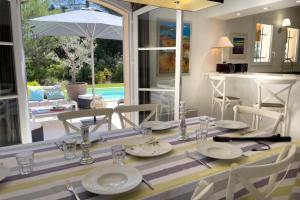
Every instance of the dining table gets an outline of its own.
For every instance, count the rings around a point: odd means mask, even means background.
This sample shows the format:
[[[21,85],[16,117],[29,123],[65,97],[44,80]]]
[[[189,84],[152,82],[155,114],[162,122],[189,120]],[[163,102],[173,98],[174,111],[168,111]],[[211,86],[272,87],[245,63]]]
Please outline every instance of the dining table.
[[[153,131],[152,136],[157,138],[161,141],[169,142],[173,147],[172,151],[164,155],[146,158],[136,157],[127,154],[124,163],[137,169],[149,183],[153,186],[154,190],[150,189],[147,185],[142,182],[139,186],[128,192],[116,195],[100,195],[89,192],[83,188],[81,181],[84,176],[93,170],[98,169],[100,170],[112,164],[112,159],[111,146],[119,144],[128,145],[141,140],[142,136],[139,129],[133,128],[118,129],[107,132],[98,132],[106,141],[100,140],[92,143],[90,150],[91,155],[96,161],[89,165],[81,165],[79,162],[81,155],[81,151],[79,147],[77,148],[76,159],[64,160],[64,153],[55,143],[59,140],[52,140],[39,142],[28,144],[23,144],[5,147],[0,147],[0,163],[9,167],[10,171],[10,175],[0,182],[0,199],[11,200],[55,199],[64,200],[70,200],[75,199],[73,194],[68,191],[65,185],[67,181],[72,184],[80,199],[98,199],[102,200],[109,199],[134,200],[136,199],[159,200],[171,199],[174,200],[181,200],[190,199],[193,192],[197,184],[201,180],[205,180],[214,183],[214,194],[213,199],[220,200],[225,200],[227,182],[232,163],[240,165],[249,165],[270,163],[276,159],[276,156],[287,143],[283,142],[279,143],[269,143],[271,149],[266,151],[252,151],[252,149],[262,146],[254,141],[240,142],[231,142],[231,144],[238,146],[243,152],[243,156],[236,159],[225,160],[206,157],[197,152],[197,143],[195,137],[195,131],[199,126],[200,117],[186,118],[187,129],[186,129],[189,139],[184,141],[178,140],[179,133],[178,122],[174,121],[168,122],[173,125],[170,129],[159,131]],[[291,140],[297,147],[296,159],[291,165],[284,179],[280,185],[273,193],[274,199],[300,199],[300,141]],[[34,151],[34,169],[33,173],[26,175],[20,175],[18,169],[16,159],[16,154],[25,151]],[[239,129],[235,131],[216,127],[214,123],[215,118],[210,118],[207,140],[211,140],[215,136],[225,135],[232,136],[244,136]],[[248,191],[239,184],[237,184],[235,194],[235,199],[243,199],[247,197]],[[265,177],[253,180],[256,187],[262,188],[267,184],[268,178]],[[209,168],[194,160],[186,156],[186,151],[188,151],[198,159],[208,164],[212,168]],[[267,130],[252,134],[268,135]],[[286,173],[282,172],[281,177]]]

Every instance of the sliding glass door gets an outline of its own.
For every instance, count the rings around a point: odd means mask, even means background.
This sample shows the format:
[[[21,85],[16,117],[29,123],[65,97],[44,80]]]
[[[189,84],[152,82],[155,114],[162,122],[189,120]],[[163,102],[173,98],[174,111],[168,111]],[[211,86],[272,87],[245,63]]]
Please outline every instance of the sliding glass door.
[[[176,33],[178,15],[178,11],[162,8],[148,6],[134,12],[134,16],[133,20],[134,24],[133,28],[134,36],[134,82],[135,100],[136,104],[156,103],[161,105],[160,116],[160,120],[165,121],[173,120],[177,118],[180,89],[180,84],[175,84],[180,81],[179,70],[176,71],[177,67],[179,66],[177,56],[180,56],[181,49],[178,50],[177,45],[178,37]],[[139,118],[140,122],[144,118],[143,113],[140,113]]]

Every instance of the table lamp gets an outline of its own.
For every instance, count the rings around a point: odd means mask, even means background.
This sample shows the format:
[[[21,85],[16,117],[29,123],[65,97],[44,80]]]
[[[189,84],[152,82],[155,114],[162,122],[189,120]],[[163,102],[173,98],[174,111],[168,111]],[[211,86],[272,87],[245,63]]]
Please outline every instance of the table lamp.
[[[234,47],[232,43],[229,39],[228,37],[224,36],[220,38],[217,43],[215,47],[216,48],[221,48],[221,62],[222,64],[225,63],[224,60],[224,56],[223,49],[226,48],[230,48]]]

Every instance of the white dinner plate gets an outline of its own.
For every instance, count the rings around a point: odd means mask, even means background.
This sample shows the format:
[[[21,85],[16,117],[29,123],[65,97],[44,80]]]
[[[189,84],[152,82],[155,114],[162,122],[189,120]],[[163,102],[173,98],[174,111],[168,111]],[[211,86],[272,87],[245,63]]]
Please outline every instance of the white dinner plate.
[[[1,181],[6,178],[6,177],[10,175],[10,169],[6,166],[5,165],[0,163],[0,181]]]
[[[140,184],[142,180],[142,176],[140,172],[136,168],[128,166],[122,165],[110,165],[108,166],[103,166],[96,169],[84,176],[82,180],[82,184],[84,188],[88,191],[96,194],[107,195],[113,195],[123,193],[131,190],[135,188]]]
[[[129,154],[133,156],[142,157],[154,157],[163,155],[169,153],[171,150],[172,152],[173,146],[169,143],[164,141],[160,141],[158,144],[154,145],[148,145],[140,144],[132,146],[133,147],[126,148],[126,152]]]
[[[230,120],[219,120],[221,121],[216,121],[216,126],[220,128],[231,129],[236,129],[236,130],[240,129],[244,129],[249,127],[249,125],[243,122]]]
[[[141,123],[146,126],[151,127],[153,131],[156,131],[169,129],[173,126],[168,122],[158,121],[149,121]]]
[[[82,138],[81,133],[71,133],[73,134],[68,134],[61,137],[60,140],[62,141],[70,139],[75,139],[77,144],[81,144],[82,142]],[[90,132],[89,134],[89,138],[90,142],[92,142],[96,141],[100,139],[100,134],[95,132]]]
[[[205,156],[218,159],[234,159],[239,157],[242,156],[243,152],[242,151],[239,147],[226,143],[218,142],[208,141],[198,145],[197,149],[199,153]]]

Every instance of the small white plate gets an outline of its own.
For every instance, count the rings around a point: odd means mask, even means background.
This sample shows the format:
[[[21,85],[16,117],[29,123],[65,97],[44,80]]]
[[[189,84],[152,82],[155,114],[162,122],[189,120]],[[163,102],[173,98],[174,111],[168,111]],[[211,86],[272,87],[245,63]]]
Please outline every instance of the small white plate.
[[[146,126],[151,127],[153,131],[157,131],[170,129],[173,126],[170,123],[161,121],[149,121],[141,123]]]
[[[10,169],[6,166],[5,165],[0,163],[0,181],[1,181],[6,178],[6,177],[10,175]]]
[[[142,176],[140,172],[136,168],[128,166],[120,165],[110,165],[108,166],[104,166],[100,167],[84,176],[82,180],[82,184],[84,188],[88,191],[96,194],[107,195],[113,195],[123,193],[131,190],[135,188],[140,184],[142,180]]]
[[[216,126],[220,128],[231,129],[237,130],[240,129],[244,129],[249,127],[249,125],[243,122],[230,120],[219,120],[221,121],[216,121]]]
[[[205,156],[218,159],[232,159],[239,158],[243,153],[241,149],[236,146],[227,143],[219,142],[208,141],[198,145],[197,149],[199,153]]]
[[[160,141],[157,145],[147,145],[141,144],[135,145],[129,148],[126,148],[126,152],[131,155],[133,156],[142,157],[154,157],[163,155],[169,153],[171,150],[172,152],[173,146],[169,143],[164,141]]]
[[[61,137],[60,140],[62,141],[70,139],[75,139],[77,144],[81,144],[82,142],[82,138],[81,133],[71,133],[73,134],[68,134]],[[89,138],[90,142],[93,142],[100,139],[100,134],[95,132],[90,132],[89,134]]]

